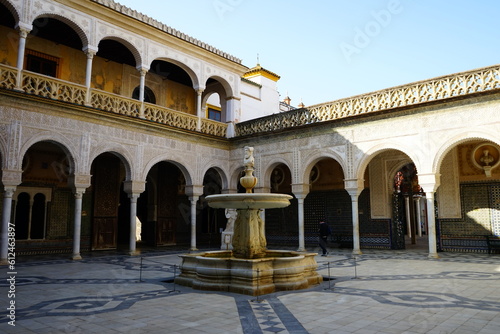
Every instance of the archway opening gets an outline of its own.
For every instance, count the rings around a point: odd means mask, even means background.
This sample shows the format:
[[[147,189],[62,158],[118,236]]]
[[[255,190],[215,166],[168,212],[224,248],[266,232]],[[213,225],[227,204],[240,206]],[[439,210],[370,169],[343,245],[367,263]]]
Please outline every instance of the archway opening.
[[[427,219],[427,212],[424,189],[419,185],[417,168],[414,163],[408,163],[398,170],[393,177],[393,194],[394,218],[400,224],[399,228],[405,236],[405,249],[418,244],[420,248],[426,249],[428,244],[426,235],[428,230]]]
[[[92,183],[91,189],[88,192],[92,199],[92,237],[91,246],[92,250],[118,249],[121,244],[126,250],[128,247],[130,228],[130,220],[128,215],[130,208],[130,202],[127,195],[123,190],[123,182],[125,179],[125,167],[120,158],[112,153],[104,153],[95,158],[91,165]]]
[[[311,189],[304,201],[304,223],[305,239],[306,245],[317,246],[318,236],[318,227],[319,221],[323,220],[328,223],[332,230],[332,247],[341,247],[352,248],[353,239],[352,218],[352,208],[351,199],[344,187],[344,174],[341,165],[335,160],[331,158],[327,158],[317,161],[312,168],[309,176],[310,188]]]
[[[265,228],[266,238],[269,245],[277,247],[282,246],[292,246],[298,244],[298,203],[295,197],[290,200],[290,205],[284,208],[266,209],[265,212]],[[271,193],[278,193],[291,195],[293,196],[291,184],[292,184],[292,179],[291,172],[287,165],[282,163],[275,166],[271,172],[270,179]]]
[[[145,190],[138,199],[137,210],[137,216],[141,225],[141,239],[143,244],[156,247],[183,244],[189,244],[190,238],[190,204],[185,192],[186,182],[185,176],[178,166],[170,162],[163,161],[154,165],[148,173],[146,186]]]

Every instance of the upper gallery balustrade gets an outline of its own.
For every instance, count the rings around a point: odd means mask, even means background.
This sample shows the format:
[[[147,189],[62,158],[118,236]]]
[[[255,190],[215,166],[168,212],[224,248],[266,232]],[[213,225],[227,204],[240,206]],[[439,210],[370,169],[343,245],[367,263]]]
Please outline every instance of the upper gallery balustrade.
[[[226,137],[227,124],[203,118],[199,119],[201,124],[198,124],[198,117],[190,114],[149,103],[142,103],[135,99],[125,97],[108,92],[92,88],[88,89],[84,86],[32,72],[22,70],[21,87],[16,87],[17,77],[18,73],[17,69],[6,65],[0,64],[0,88],[2,89],[23,91],[25,93],[79,105],[83,105],[97,109],[122,115],[143,119],[162,124],[180,129],[191,131],[197,131],[202,133],[219,137]]]
[[[417,82],[343,99],[272,115],[236,124],[235,129],[236,136],[245,136],[265,132],[273,131],[343,118],[401,107],[410,106],[462,96],[493,90],[500,88],[500,64],[495,66],[487,67]]]

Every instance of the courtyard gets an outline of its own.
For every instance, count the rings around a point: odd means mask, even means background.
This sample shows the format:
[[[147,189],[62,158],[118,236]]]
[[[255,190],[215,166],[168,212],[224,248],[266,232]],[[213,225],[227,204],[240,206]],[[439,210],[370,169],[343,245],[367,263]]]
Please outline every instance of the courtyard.
[[[318,270],[325,279],[319,286],[299,291],[275,293],[256,297],[229,293],[200,291],[174,284],[173,279],[178,273],[180,262],[180,250],[142,252],[140,256],[132,257],[114,252],[85,254],[81,261],[73,261],[62,255],[43,257],[19,258],[16,264],[15,297],[5,298],[12,289],[11,282],[4,280],[0,286],[4,310],[9,306],[9,300],[15,300],[15,318],[3,317],[0,321],[2,333],[275,333],[476,333],[489,334],[497,333],[500,325],[500,259],[498,254],[439,253],[440,259],[430,259],[424,250],[389,251],[385,250],[363,250],[363,255],[353,257],[349,250],[334,249],[327,257],[317,256]],[[7,274],[8,268],[4,266],[2,270]]]

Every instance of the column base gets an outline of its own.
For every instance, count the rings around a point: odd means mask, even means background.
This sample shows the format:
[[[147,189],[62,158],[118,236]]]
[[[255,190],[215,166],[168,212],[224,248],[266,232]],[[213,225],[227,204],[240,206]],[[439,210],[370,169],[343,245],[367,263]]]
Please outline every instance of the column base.
[[[436,253],[429,253],[428,256],[428,258],[438,259],[440,258],[438,254]]]
[[[355,255],[361,255],[364,254],[360,251],[362,250],[354,250],[353,248],[352,254]]]
[[[141,254],[140,250],[132,250],[127,253],[131,256],[137,256]]]
[[[73,254],[72,258],[70,259],[75,260],[82,260],[82,258],[80,254]]]

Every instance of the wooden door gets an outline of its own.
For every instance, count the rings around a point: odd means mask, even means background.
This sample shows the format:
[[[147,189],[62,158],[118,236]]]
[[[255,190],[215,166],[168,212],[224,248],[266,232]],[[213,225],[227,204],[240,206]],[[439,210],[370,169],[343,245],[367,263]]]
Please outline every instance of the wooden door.
[[[166,164],[161,166],[159,170],[158,181],[159,186],[158,189],[157,224],[156,229],[156,245],[168,245],[175,244],[176,240],[176,225],[178,209],[178,180],[179,172],[177,168],[172,165]]]
[[[119,195],[119,160],[115,156],[108,155],[98,157],[94,163],[93,178],[94,207],[93,218],[93,241],[92,250],[115,249],[117,246],[117,227],[118,217]]]

